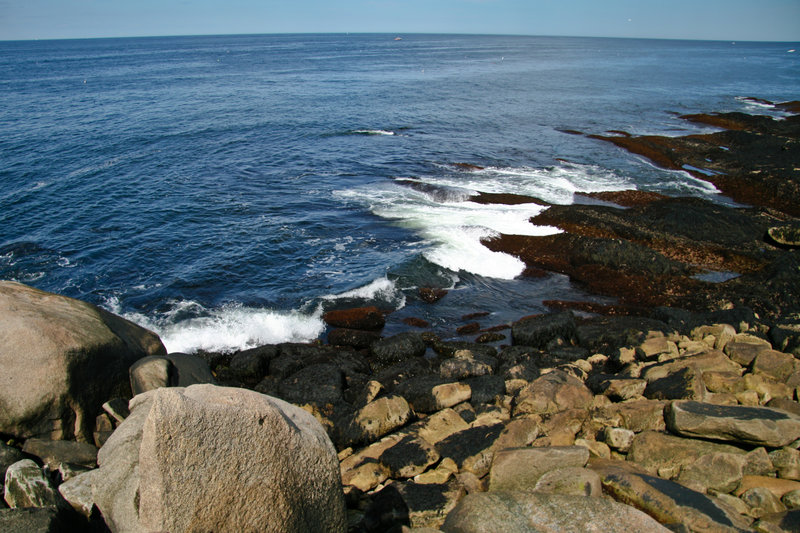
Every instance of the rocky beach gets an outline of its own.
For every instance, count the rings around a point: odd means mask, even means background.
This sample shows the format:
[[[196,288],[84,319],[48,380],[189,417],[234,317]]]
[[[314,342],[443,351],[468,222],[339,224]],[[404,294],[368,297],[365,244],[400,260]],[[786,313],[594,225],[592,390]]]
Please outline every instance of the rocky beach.
[[[800,103],[757,102],[786,110],[785,119],[738,113],[687,115],[682,119],[715,127],[720,131],[679,137],[637,136],[621,131],[600,134],[568,133],[615,145],[662,168],[682,170],[714,184],[729,201],[718,202],[639,191],[588,193],[571,205],[551,205],[531,222],[564,230],[549,236],[503,235],[483,240],[484,246],[522,259],[527,277],[561,273],[587,292],[612,302],[551,300],[548,312],[496,324],[478,301],[457,327],[458,337],[440,339],[423,319],[404,318],[404,333],[381,335],[394,315],[376,307],[333,309],[323,316],[329,329],[317,342],[273,344],[231,353],[168,353],[157,335],[93,305],[12,282],[0,281],[0,469],[4,480],[1,531],[437,531],[450,532],[599,531],[784,532],[800,530],[800,117]],[[472,201],[501,204],[545,203],[541,199],[479,192]],[[419,298],[433,306],[449,296],[446,290],[423,286]]]

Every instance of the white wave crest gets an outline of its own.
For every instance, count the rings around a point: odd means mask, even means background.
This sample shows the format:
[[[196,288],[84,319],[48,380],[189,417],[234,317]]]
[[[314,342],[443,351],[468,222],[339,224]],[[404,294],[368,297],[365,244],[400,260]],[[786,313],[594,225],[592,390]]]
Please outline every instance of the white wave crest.
[[[168,352],[194,352],[201,350],[216,352],[231,352],[263,345],[287,342],[307,342],[318,338],[326,327],[318,314],[304,314],[294,310],[287,312],[248,307],[238,304],[231,304],[209,310],[194,301],[174,302],[171,310],[159,317],[152,318],[139,313],[120,313],[118,300],[111,298],[106,303],[106,307],[131,321],[155,332],[160,337]]]
[[[360,130],[355,130],[351,133],[362,135],[380,135],[391,136],[395,135],[395,132],[387,130],[373,129],[364,129]]]

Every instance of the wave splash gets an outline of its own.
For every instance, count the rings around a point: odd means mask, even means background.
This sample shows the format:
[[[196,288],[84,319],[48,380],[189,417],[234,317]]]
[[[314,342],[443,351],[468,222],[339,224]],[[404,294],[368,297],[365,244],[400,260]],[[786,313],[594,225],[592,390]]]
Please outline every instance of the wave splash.
[[[523,168],[477,167],[466,170],[442,164],[440,174],[410,178],[397,178],[392,181],[354,189],[335,191],[340,199],[367,206],[372,213],[412,230],[423,238],[428,248],[422,253],[429,261],[455,272],[463,271],[487,277],[512,279],[524,272],[525,264],[516,257],[489,250],[480,243],[482,239],[502,234],[537,236],[558,233],[559,229],[547,226],[535,226],[528,221],[548,207],[533,203],[523,203],[515,205],[478,203],[469,200],[479,192],[516,194],[535,197],[552,204],[571,204],[575,193],[628,189],[634,188],[628,180],[598,167],[563,162],[560,166],[545,169]]]

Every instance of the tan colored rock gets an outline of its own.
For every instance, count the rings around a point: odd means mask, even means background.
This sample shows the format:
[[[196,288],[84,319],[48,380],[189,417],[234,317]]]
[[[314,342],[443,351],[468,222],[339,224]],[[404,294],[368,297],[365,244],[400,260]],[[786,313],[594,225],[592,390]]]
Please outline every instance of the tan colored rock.
[[[786,492],[781,498],[782,503],[790,510],[795,509],[800,509],[800,489]]]
[[[664,337],[655,337],[646,340],[641,345],[636,348],[636,354],[641,359],[648,360],[657,359],[664,354],[671,359],[678,357],[679,353],[677,345],[673,342]]]
[[[758,407],[760,404],[760,400],[759,395],[756,391],[752,390],[749,390],[737,393],[736,392],[735,396],[739,404],[743,406],[754,407]]]
[[[734,495],[740,496],[746,491],[756,487],[762,487],[768,489],[778,498],[780,498],[789,491],[800,490],[800,482],[796,481],[782,479],[766,476],[759,476],[745,475],[742,479],[738,488],[734,491]]]
[[[422,473],[431,465],[439,461],[440,455],[431,444],[418,436],[408,435],[384,451],[379,458],[379,461],[390,469],[391,476],[395,479],[411,478]]]
[[[363,492],[370,491],[388,479],[391,470],[380,462],[375,461],[373,462],[363,462],[352,468],[347,470],[342,473],[342,484],[346,487],[353,487],[358,489]]]
[[[595,441],[584,439],[576,439],[573,445],[584,447],[588,449],[591,457],[610,459],[611,451],[608,445],[602,442]]]
[[[773,350],[765,350],[758,353],[751,363],[751,371],[756,374],[764,375],[779,382],[785,382],[797,371],[800,364],[792,355]]]
[[[538,414],[553,413],[569,409],[584,409],[591,405],[593,398],[591,391],[578,379],[560,370],[557,370],[539,377],[518,393],[514,412],[514,416],[527,413]]]
[[[76,511],[87,518],[91,516],[94,505],[94,498],[92,493],[93,477],[92,471],[76,476],[60,484],[58,490],[61,495],[68,504]]]
[[[533,489],[534,492],[542,492],[552,494],[561,494],[581,496],[602,497],[602,484],[599,475],[594,471],[590,469],[577,467],[568,467],[548,471],[540,477]]]
[[[784,411],[764,407],[720,406],[690,401],[674,401],[667,410],[665,418],[667,425],[671,432],[684,436],[738,442],[757,446],[778,447],[787,445],[800,437],[800,417]]]
[[[692,368],[696,373],[700,374],[711,371],[724,372],[741,372],[740,367],[729,359],[724,353],[716,350],[712,350],[704,353],[692,356],[653,365],[645,369],[642,373],[642,377],[650,383],[676,373],[685,368]]]
[[[96,503],[105,517],[121,531],[140,530],[163,531],[212,530],[304,531],[312,529],[345,531],[344,505],[338,460],[333,446],[322,428],[310,414],[285,402],[247,390],[196,384],[187,388],[161,388],[145,395],[149,407],[139,416],[132,401],[132,414],[121,427],[131,425],[121,436],[138,455],[138,466],[132,465],[129,486],[139,487],[139,494],[137,515],[134,522],[120,522],[111,509],[104,508],[97,499],[99,485],[93,487]],[[98,477],[103,477],[113,459],[106,448],[115,441],[116,432],[98,455],[100,466]],[[141,444],[137,447],[135,421],[142,419]]]
[[[354,415],[353,425],[355,430],[363,440],[373,441],[406,424],[411,416],[411,410],[407,401],[402,396],[385,396],[367,404]]]
[[[667,402],[656,400],[639,400],[630,402],[618,403],[594,413],[592,418],[604,425],[627,428],[637,433],[650,430],[655,431],[663,431],[665,427],[663,412]]]
[[[695,439],[689,439],[654,431],[648,431],[636,435],[627,456],[627,460],[639,465],[651,474],[655,474],[665,467],[675,468],[674,475],[677,475],[682,467],[693,463],[704,455],[716,453],[730,453],[744,455],[744,451],[734,446]]]
[[[711,453],[703,455],[692,463],[684,466],[680,472],[677,481],[686,485],[703,487],[701,492],[713,491],[727,494],[737,488],[743,476],[743,471],[747,460],[745,455],[729,453]]]
[[[609,447],[624,453],[629,451],[635,437],[634,432],[625,428],[607,427],[604,432],[604,441]]]
[[[755,518],[760,518],[766,515],[786,511],[786,508],[779,498],[774,495],[771,491],[763,487],[754,487],[741,494],[740,499],[746,503],[750,508],[749,515]]]
[[[775,469],[767,452],[764,447],[759,447],[749,452],[745,455],[746,463],[743,472],[745,476],[751,475],[762,476],[774,475]]]
[[[746,340],[735,340],[727,344],[724,351],[730,358],[733,361],[742,366],[747,367],[751,364],[754,359],[760,352],[771,349],[769,342],[762,339],[754,340],[756,337],[748,336]]]
[[[604,499],[558,494],[509,492],[490,492],[466,495],[448,516],[441,528],[444,533],[477,533],[500,532],[506,533],[555,532],[582,532],[586,531],[610,533],[665,533],[669,531],[649,516],[629,506]]]
[[[744,383],[739,372],[727,372],[709,371],[702,374],[703,380],[708,391],[715,393],[737,393],[745,390]]]
[[[778,477],[785,479],[800,480],[800,451],[789,447],[785,447],[768,453],[773,466],[777,469]]]
[[[602,480],[604,491],[616,500],[633,506],[645,512],[662,524],[686,527],[690,531],[736,532],[748,529],[749,521],[742,519],[737,512],[714,499],[669,480],[659,478],[648,474],[635,472],[606,462],[605,464],[591,464],[592,469],[598,472]]]
[[[541,431],[540,426],[542,420],[540,416],[536,415],[525,415],[513,419],[506,424],[496,443],[497,449],[511,448],[528,446],[538,437]]]
[[[710,346],[717,350],[723,350],[726,345],[737,336],[736,330],[730,324],[716,324],[714,325],[710,325],[700,326],[692,330],[691,335],[692,339],[704,339],[709,336],[713,336],[715,342]]]
[[[0,374],[0,433],[25,438],[36,436],[59,440],[76,439],[92,443],[95,419],[104,401],[116,396],[130,397],[127,370],[134,361],[147,355],[167,353],[156,335],[120,317],[87,303],[32,288],[15,282],[0,281],[0,366],[3,370]]]
[[[589,457],[588,449],[578,446],[565,446],[567,447],[527,448],[520,448],[501,450],[496,452],[491,466],[489,487],[489,491],[519,491],[532,490],[542,475],[548,471],[570,467],[582,467],[587,464]]]
[[[420,437],[421,437],[431,444],[435,444],[455,433],[467,429],[468,425],[460,415],[452,409],[448,408],[435,413],[423,420],[419,422],[415,428]]]
[[[439,464],[435,469],[425,472],[414,477],[414,482],[421,484],[441,484],[445,483],[454,475],[458,472],[458,466],[451,458],[443,458]]]

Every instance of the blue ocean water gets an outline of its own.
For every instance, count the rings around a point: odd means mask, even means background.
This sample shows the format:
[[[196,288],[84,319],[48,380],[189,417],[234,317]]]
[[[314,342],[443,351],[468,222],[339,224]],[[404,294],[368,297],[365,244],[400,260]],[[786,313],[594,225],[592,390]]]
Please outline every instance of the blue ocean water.
[[[519,260],[483,249],[478,239],[495,233],[546,234],[556,230],[532,226],[527,220],[543,207],[484,205],[466,201],[475,191],[529,194],[554,203],[573,203],[575,193],[634,188],[724,200],[712,186],[683,172],[663,171],[608,144],[562,132],[567,129],[598,133],[610,130],[675,135],[705,131],[678,118],[677,114],[712,111],[780,112],[744,97],[783,101],[799,98],[800,56],[797,43],[750,43],[499,36],[393,35],[265,35],[0,42],[0,277],[97,303],[159,332],[171,351],[238,348],[271,342],[314,339],[324,331],[319,314],[330,307],[370,303],[429,320],[446,335],[452,333],[456,316],[485,310],[496,323],[543,310],[542,299],[592,299],[559,275],[534,280],[522,278]],[[435,306],[419,302],[415,290],[422,285],[453,289]]]

